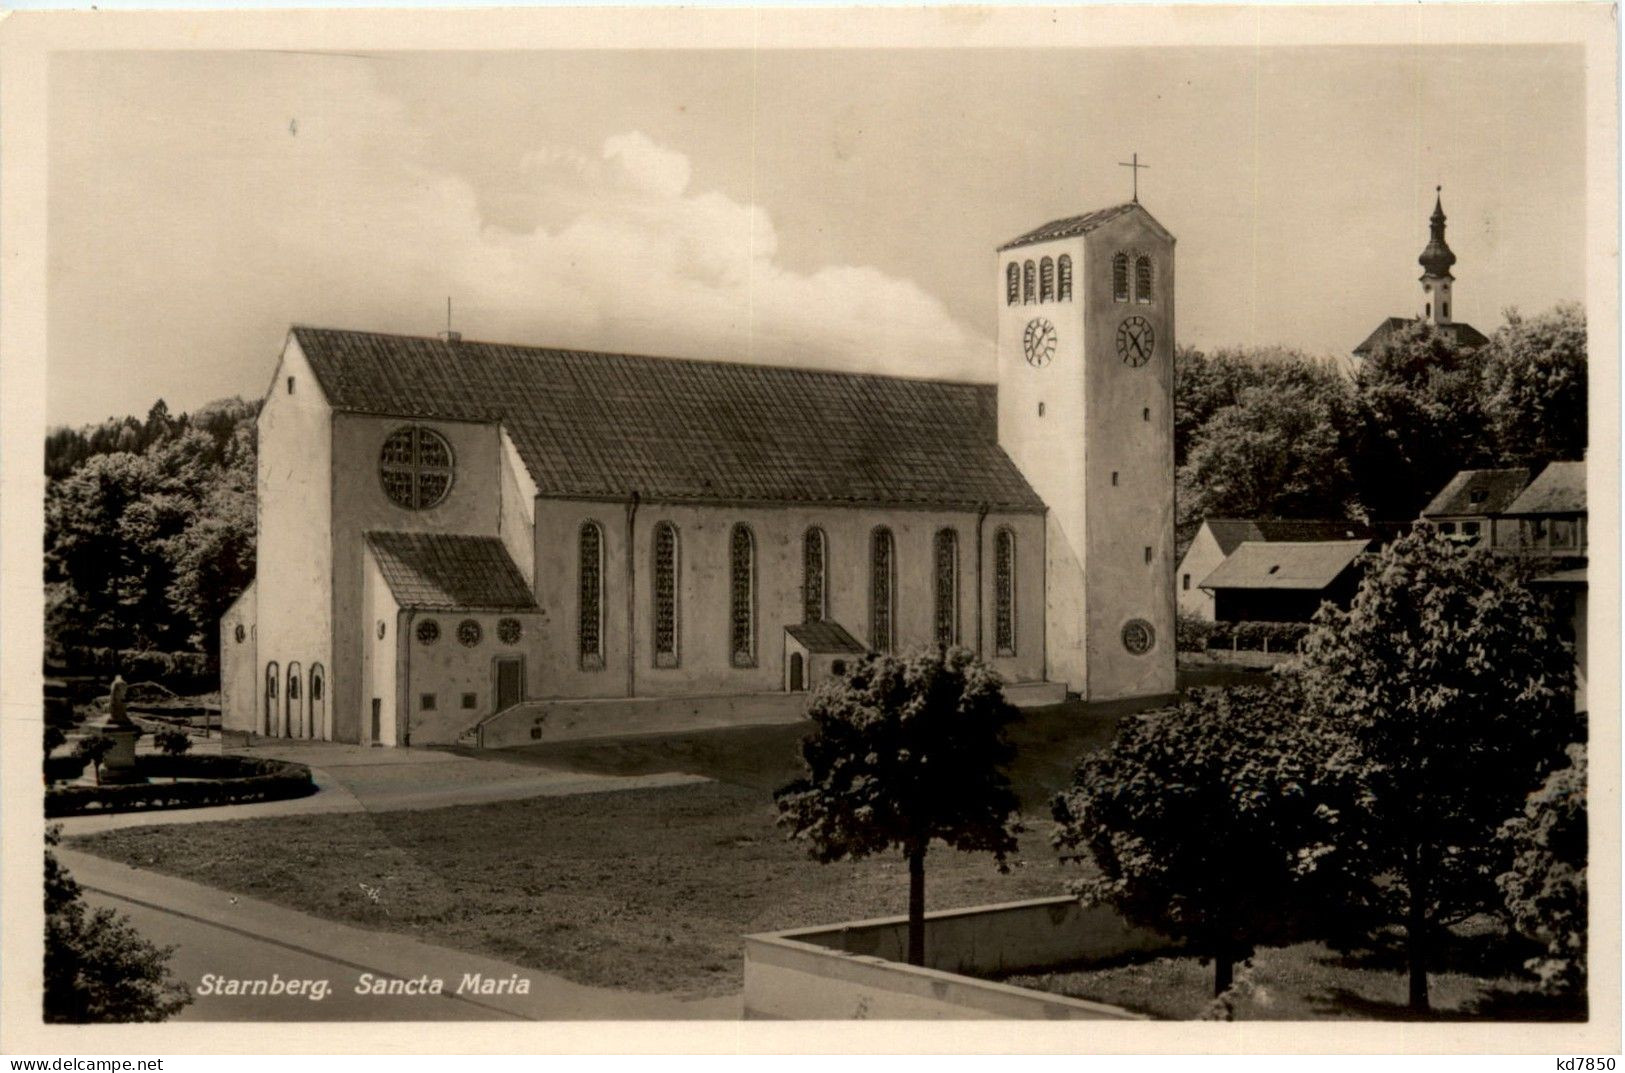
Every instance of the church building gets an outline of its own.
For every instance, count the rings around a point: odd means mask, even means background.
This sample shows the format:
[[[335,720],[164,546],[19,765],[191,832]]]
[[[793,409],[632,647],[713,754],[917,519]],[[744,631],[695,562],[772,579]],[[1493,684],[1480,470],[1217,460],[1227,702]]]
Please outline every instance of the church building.
[[[990,297],[998,309],[996,385],[605,353],[296,326],[289,331],[258,419],[257,578],[221,619],[223,725],[256,734],[392,746],[459,742],[494,747],[546,739],[793,720],[805,710],[807,692],[866,653],[965,645],[998,671],[1013,701],[1159,699],[1174,692],[1173,369],[1174,239],[1137,201],[1048,223],[1000,247]]]
[[[1422,287],[1422,315],[1418,318],[1388,317],[1352,351],[1356,358],[1368,358],[1390,336],[1418,320],[1428,322],[1435,331],[1447,337],[1457,348],[1476,349],[1490,341],[1472,325],[1453,319],[1452,312],[1454,276],[1451,271],[1457,259],[1445,240],[1446,216],[1442,209],[1442,186],[1436,189],[1436,205],[1430,220],[1430,239],[1417,261],[1424,270],[1418,281]]]

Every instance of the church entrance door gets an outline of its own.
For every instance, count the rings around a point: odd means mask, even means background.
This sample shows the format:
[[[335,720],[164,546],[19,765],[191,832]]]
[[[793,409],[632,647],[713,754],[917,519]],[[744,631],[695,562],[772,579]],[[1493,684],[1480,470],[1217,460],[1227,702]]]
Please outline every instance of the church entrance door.
[[[496,663],[496,701],[494,711],[501,711],[520,702],[523,691],[523,657],[519,658],[497,658]]]

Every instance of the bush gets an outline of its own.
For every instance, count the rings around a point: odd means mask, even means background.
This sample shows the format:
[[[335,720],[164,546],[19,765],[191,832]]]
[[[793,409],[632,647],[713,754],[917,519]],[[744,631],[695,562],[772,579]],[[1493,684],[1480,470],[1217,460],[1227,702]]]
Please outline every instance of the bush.
[[[144,783],[110,786],[68,786],[47,790],[45,806],[48,818],[94,812],[199,807],[294,798],[312,794],[316,788],[307,766],[268,759],[215,756],[137,756],[136,770],[145,777],[188,777],[188,782]]]
[[[1543,991],[1556,994],[1579,994],[1585,991],[1588,918],[1587,895],[1588,828],[1586,810],[1586,748],[1581,744],[1568,746],[1569,765],[1550,774],[1543,785],[1529,795],[1523,814],[1503,824],[1498,836],[1515,854],[1511,869],[1497,878],[1514,929],[1545,947],[1545,956],[1531,959],[1524,965],[1540,979]]]
[[[1217,624],[1201,617],[1181,610],[1176,616],[1176,651],[1187,652],[1203,652],[1209,645],[1209,638]]]
[[[52,652],[51,666],[66,673],[77,675],[92,675],[107,678],[120,673],[128,680],[153,679],[184,687],[182,692],[194,692],[194,686],[207,684],[218,675],[218,668],[205,652],[166,652],[153,650],[115,649],[103,647],[63,646]]]
[[[1291,622],[1246,621],[1232,623],[1226,622],[1214,623],[1205,640],[1208,649],[1232,649],[1250,651],[1283,652],[1295,651],[1310,629],[1309,623]]]

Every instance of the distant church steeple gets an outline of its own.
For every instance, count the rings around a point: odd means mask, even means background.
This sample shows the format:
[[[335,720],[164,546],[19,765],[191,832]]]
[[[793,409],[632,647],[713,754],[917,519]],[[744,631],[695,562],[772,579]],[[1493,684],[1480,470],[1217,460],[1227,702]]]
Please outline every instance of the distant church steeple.
[[[1451,324],[1451,288],[1454,278],[1450,271],[1457,259],[1445,240],[1446,216],[1442,208],[1442,187],[1436,187],[1436,204],[1430,220],[1430,240],[1417,260],[1425,272],[1420,278],[1424,292],[1424,319],[1437,326]]]

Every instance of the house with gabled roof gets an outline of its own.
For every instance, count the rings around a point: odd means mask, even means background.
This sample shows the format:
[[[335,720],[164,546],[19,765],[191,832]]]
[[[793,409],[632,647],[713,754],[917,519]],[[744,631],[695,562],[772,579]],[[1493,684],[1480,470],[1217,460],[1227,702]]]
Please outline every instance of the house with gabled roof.
[[[257,579],[221,620],[223,717],[226,728],[266,735],[400,746],[464,741],[480,745],[799,718],[809,687],[865,653],[963,645],[983,656],[1016,701],[1163,699],[1174,691],[1172,401],[1173,239],[1138,202],[1050,222],[999,247],[990,295],[999,312],[996,385],[562,349],[301,326],[288,332],[258,418]]]
[[[1207,578],[1244,543],[1299,543],[1329,541],[1372,540],[1376,532],[1365,523],[1334,519],[1255,519],[1211,518],[1204,520],[1181,560],[1176,573],[1178,586],[1177,599],[1180,612],[1208,621],[1217,621],[1214,591],[1205,587]]]
[[[1459,471],[1421,512],[1421,519],[1439,528],[1442,533],[1471,542],[1482,541],[1492,549],[1507,550],[1518,548],[1520,541],[1518,522],[1506,516],[1507,510],[1529,484],[1529,469],[1521,467],[1470,469]]]

